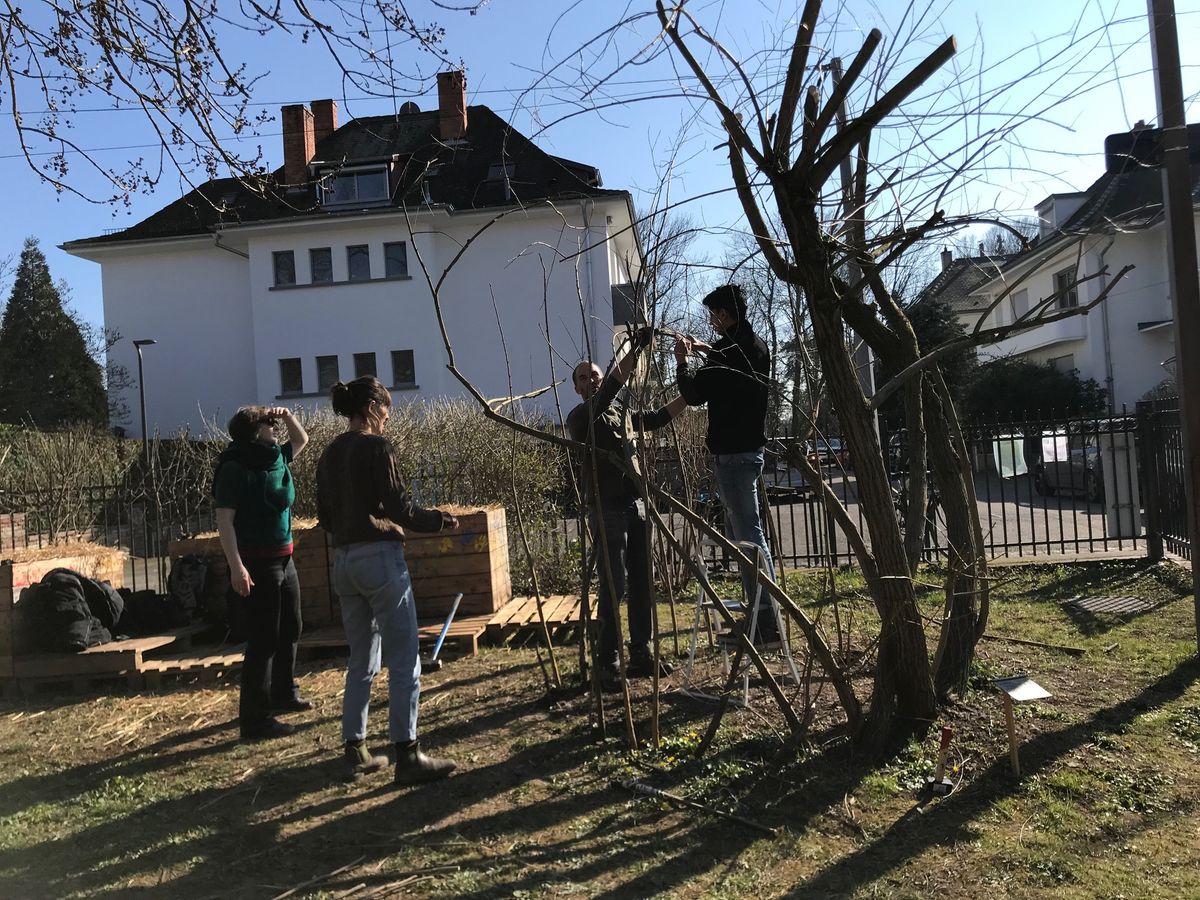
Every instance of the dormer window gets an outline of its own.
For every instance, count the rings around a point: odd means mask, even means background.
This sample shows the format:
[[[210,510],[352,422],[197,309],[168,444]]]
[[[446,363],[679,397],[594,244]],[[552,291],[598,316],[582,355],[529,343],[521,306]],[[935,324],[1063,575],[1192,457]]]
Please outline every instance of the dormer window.
[[[384,165],[366,168],[341,169],[325,174],[320,181],[321,202],[323,206],[366,205],[376,205],[390,201],[389,181],[387,171]]]

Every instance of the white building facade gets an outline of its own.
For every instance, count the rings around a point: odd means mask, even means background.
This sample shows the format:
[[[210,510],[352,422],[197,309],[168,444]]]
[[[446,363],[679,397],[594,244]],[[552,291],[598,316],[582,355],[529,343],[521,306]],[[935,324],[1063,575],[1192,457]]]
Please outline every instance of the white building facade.
[[[1142,149],[1154,133],[1153,128],[1109,138],[1109,170],[1085,193],[1053,195],[1037,207],[1041,235],[1034,247],[1012,259],[972,294],[972,307],[978,311],[967,327],[971,329],[982,311],[990,309],[981,327],[1009,326],[1045,300],[1051,301],[1040,315],[1052,315],[1093,304],[1107,288],[1107,298],[1088,311],[1041,325],[979,348],[980,360],[1016,356],[1095,380],[1106,389],[1111,411],[1129,408],[1174,377],[1175,337],[1168,275],[1166,228],[1162,213],[1161,170],[1140,164]],[[1200,166],[1192,166],[1196,182],[1200,185]],[[1193,153],[1200,156],[1200,143],[1193,138]]]
[[[441,164],[442,201],[432,178],[414,181],[400,168],[423,151],[416,150],[378,169],[390,177],[391,189],[371,204],[330,203],[329,178],[345,178],[349,163],[321,174],[319,133],[300,168],[317,203],[258,209],[251,198],[237,222],[193,199],[182,212],[177,203],[124,234],[73,242],[64,249],[102,266],[105,324],[123,337],[112,350],[114,361],[137,373],[134,339],[157,342],[143,348],[147,429],[165,434],[219,427],[242,404],[326,407],[331,384],[372,373],[391,389],[396,403],[469,394],[449,370],[443,326],[460,373],[487,399],[524,394],[565,379],[569,396],[572,363],[592,355],[603,367],[611,356],[613,332],[629,319],[629,284],[637,278],[641,258],[629,195],[577,177],[588,168],[547,156],[525,141],[512,164],[489,141],[499,127],[485,107],[469,107],[491,130],[467,126],[465,98],[459,111],[463,125],[458,137],[445,137],[446,94],[443,90],[441,133],[433,113],[408,116],[433,136],[437,163],[451,146],[452,162]],[[555,408],[552,393],[531,401],[549,413]],[[326,128],[335,141],[358,121],[339,129]],[[431,286],[439,282],[440,323]],[[210,182],[209,198],[230,186]],[[125,401],[137,411],[137,384]],[[490,197],[467,208],[461,198]],[[289,151],[285,109],[285,158]],[[139,420],[128,431],[140,435]]]

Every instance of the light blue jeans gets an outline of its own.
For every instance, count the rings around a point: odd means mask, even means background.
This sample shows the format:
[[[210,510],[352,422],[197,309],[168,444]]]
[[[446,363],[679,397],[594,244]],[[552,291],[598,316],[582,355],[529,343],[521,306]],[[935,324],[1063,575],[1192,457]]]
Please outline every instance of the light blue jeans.
[[[351,544],[334,549],[333,586],[339,599],[343,623],[350,651],[343,704],[342,732],[344,741],[365,740],[372,682],[385,660],[388,670],[390,740],[395,743],[415,740],[420,688],[419,639],[412,585],[401,541],[382,541]]]
[[[761,548],[767,573],[774,579],[773,562],[761,519],[757,484],[763,470],[764,452],[760,450],[733,454],[715,454],[713,466],[714,478],[726,518],[726,531],[734,541],[750,541]],[[755,587],[754,570],[743,566],[742,571],[743,586],[748,603],[753,600]]]

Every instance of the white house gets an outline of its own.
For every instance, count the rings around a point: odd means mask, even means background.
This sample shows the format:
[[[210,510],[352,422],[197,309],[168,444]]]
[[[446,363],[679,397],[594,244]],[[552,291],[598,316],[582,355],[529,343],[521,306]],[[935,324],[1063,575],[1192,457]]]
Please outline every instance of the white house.
[[[1106,140],[1106,172],[1085,192],[1052,195],[1036,207],[1041,231],[1032,248],[1010,259],[973,291],[968,305],[976,317],[1002,297],[985,322],[985,326],[1010,324],[1044,299],[1054,297],[1050,312],[1089,304],[1125,266],[1135,266],[1112,289],[1106,300],[1087,313],[1043,325],[979,349],[981,359],[1015,355],[1065,370],[1077,370],[1081,378],[1092,378],[1106,388],[1112,411],[1132,405],[1174,374],[1175,339],[1167,270],[1166,237],[1162,201],[1162,171],[1151,164],[1156,159],[1159,130],[1139,127],[1128,133],[1112,135]],[[1189,126],[1194,202],[1200,189],[1200,126]]]
[[[408,103],[398,115],[355,119],[338,127],[336,104],[331,99],[283,108],[284,165],[259,186],[231,178],[211,180],[138,224],[118,233],[69,242],[64,250],[101,264],[105,325],[124,336],[114,349],[115,361],[137,372],[134,339],[155,341],[143,349],[147,429],[168,433],[226,419],[238,406],[253,403],[317,406],[326,402],[331,383],[371,372],[391,387],[395,400],[463,395],[465,390],[446,368],[447,356],[424,268],[435,283],[459,253],[464,251],[439,291],[445,327],[459,368],[487,398],[526,393],[568,376],[573,361],[590,354],[607,363],[613,328],[632,319],[630,282],[636,281],[641,260],[629,192],[603,189],[597,168],[546,154],[484,106],[467,106],[464,75],[452,71],[439,75],[439,109],[425,113]],[[123,399],[136,411],[137,393]]]

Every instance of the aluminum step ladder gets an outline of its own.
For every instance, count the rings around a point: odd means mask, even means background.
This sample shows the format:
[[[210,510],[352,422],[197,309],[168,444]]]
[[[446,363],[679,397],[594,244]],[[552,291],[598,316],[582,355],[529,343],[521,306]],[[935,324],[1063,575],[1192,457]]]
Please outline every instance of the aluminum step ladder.
[[[700,557],[695,562],[698,574],[697,592],[687,660],[682,674],[680,691],[688,696],[711,700],[721,700],[719,696],[697,687],[695,664],[702,628],[707,636],[710,648],[719,648],[722,658],[722,671],[727,681],[731,673],[732,657],[738,643],[738,632],[744,629],[740,625],[737,631],[730,630],[716,609],[715,592],[709,580],[707,567]],[[756,632],[760,612],[766,607],[774,618],[779,641],[763,647],[756,647],[760,654],[779,653],[787,667],[783,677],[789,677],[794,684],[800,685],[800,677],[792,654],[788,635],[778,603],[772,595],[765,593],[760,580],[755,578],[753,603],[746,598],[744,585],[742,598],[720,598],[719,603],[736,618],[745,623],[744,632],[753,636]],[[744,654],[740,665],[742,685],[741,696],[731,702],[744,707],[748,705],[752,664]],[[737,542],[737,547],[758,563],[757,573],[761,573],[763,568],[762,549],[752,542]],[[766,603],[760,602],[765,596]]]

